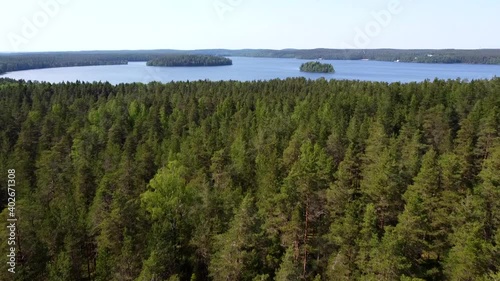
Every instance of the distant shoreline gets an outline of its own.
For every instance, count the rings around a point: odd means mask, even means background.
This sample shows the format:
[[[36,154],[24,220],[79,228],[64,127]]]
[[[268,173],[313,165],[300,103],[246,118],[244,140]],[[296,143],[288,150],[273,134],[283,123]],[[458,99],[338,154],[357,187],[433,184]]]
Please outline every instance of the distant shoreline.
[[[48,52],[18,53],[0,53],[0,74],[14,71],[61,67],[107,65],[117,65],[137,61],[149,61],[160,56],[176,54],[197,55],[206,55],[232,57],[281,58],[290,58],[310,60],[354,60],[400,62],[454,64],[473,64],[500,65],[500,49],[457,50],[453,49],[377,49],[285,49],[281,50],[259,49],[245,49],[239,50],[217,49],[189,50],[166,50],[106,51]]]

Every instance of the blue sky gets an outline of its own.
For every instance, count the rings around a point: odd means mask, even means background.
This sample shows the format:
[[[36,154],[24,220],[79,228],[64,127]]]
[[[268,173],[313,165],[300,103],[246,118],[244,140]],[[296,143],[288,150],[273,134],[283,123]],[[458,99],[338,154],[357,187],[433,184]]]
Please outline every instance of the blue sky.
[[[496,0],[280,0],[144,0],[140,1],[92,0],[0,0],[0,52],[27,51],[53,51],[147,49],[268,48],[272,49],[295,48],[474,48],[500,48],[500,38],[497,30],[500,25],[500,1]]]

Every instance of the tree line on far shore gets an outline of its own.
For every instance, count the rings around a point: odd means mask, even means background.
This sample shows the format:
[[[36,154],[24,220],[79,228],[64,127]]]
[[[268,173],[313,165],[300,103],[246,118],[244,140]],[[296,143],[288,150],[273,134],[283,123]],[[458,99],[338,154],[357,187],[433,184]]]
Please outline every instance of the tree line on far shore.
[[[296,49],[275,50],[259,49],[230,50],[224,49],[190,50],[192,51],[170,50],[161,50],[123,51],[92,51],[70,52],[26,53],[0,53],[0,74],[13,71],[57,67],[81,66],[96,65],[123,64],[133,61],[148,61],[167,55],[201,55],[224,56],[264,57],[280,58],[317,59],[321,58],[331,60],[363,60],[392,61],[426,63],[455,63],[478,64],[500,64],[500,49],[460,50],[409,50],[387,49],[310,49],[306,50]]]
[[[155,58],[147,62],[147,66],[162,66],[167,67],[190,66],[215,66],[232,65],[232,60],[224,57],[219,56],[205,55],[181,55],[173,54]]]

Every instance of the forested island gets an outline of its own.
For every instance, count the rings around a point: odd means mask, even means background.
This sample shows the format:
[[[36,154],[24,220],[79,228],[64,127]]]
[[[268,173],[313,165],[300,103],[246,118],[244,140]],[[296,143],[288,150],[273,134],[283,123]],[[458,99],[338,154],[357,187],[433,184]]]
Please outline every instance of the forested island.
[[[500,64],[500,49],[458,50],[451,49],[447,50],[423,50],[371,49],[311,49],[307,50],[293,49],[278,50],[256,49],[231,50],[223,49],[214,49],[183,51],[167,49],[165,50],[110,51],[55,52],[51,53],[0,53],[0,74],[12,71],[56,67],[119,64],[125,64],[132,61],[148,61],[168,55],[209,55],[221,57],[234,56],[282,58],[294,58],[311,60],[321,58],[331,60],[368,60],[425,63],[456,63],[479,64]]]
[[[232,65],[232,60],[224,57],[219,56],[207,55],[181,55],[173,54],[155,58],[147,62],[147,66],[161,66],[168,67],[191,66],[217,66]]]
[[[283,80],[244,82],[186,82],[112,85],[108,83],[39,83],[0,79],[0,183],[1,237],[10,237],[6,228],[8,175],[15,169],[17,267],[15,276],[6,270],[7,239],[1,244],[0,280],[101,280],[214,280],[275,281],[294,280],[471,280],[492,281],[500,279],[500,79],[467,81],[439,80],[403,84],[295,78]]]
[[[300,67],[300,71],[303,72],[322,73],[332,73],[334,72],[334,68],[331,64],[323,63],[325,64],[318,62],[315,61],[311,62],[303,63]]]

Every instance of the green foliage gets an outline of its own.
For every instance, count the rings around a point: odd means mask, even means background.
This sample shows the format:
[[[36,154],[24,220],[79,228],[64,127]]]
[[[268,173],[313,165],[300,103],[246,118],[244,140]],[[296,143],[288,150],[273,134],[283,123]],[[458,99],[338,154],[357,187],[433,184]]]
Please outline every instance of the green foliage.
[[[445,270],[447,277],[451,280],[472,280],[484,275],[484,274],[488,272],[488,267],[494,258],[491,250],[493,249],[492,245],[485,241],[481,234],[483,230],[482,225],[477,223],[466,223],[452,235],[453,247],[450,251],[447,260]]]
[[[147,62],[147,66],[163,66],[167,67],[192,66],[213,66],[232,65],[232,60],[224,57],[215,56],[207,55],[168,55],[161,57],[155,58]]]
[[[77,54],[73,53],[38,53],[36,54],[14,54],[6,55],[4,54],[0,55],[0,74],[7,72],[34,69],[50,68],[59,67],[87,66],[96,65],[112,65],[127,64],[127,59],[102,53],[98,54],[86,53],[81,53]]]
[[[111,85],[107,83],[64,83],[0,82],[0,168],[16,170],[16,211],[18,216],[18,280],[309,280],[497,280],[500,267],[499,197],[500,153],[499,137],[500,79],[465,82],[457,80],[401,84],[343,81],[312,81],[303,79],[247,82],[190,82]],[[0,195],[0,208],[3,218],[8,211],[6,197]],[[0,267],[0,280],[11,280],[4,262]],[[0,173],[0,182],[7,182],[6,173]],[[0,250],[5,253],[7,244],[1,243]],[[6,238],[7,229],[0,229],[0,234]]]
[[[252,278],[259,269],[253,268],[257,253],[256,249],[260,231],[256,215],[256,211],[252,197],[248,195],[243,199],[234,217],[230,223],[228,231],[216,237],[215,248],[218,249],[213,256],[209,269],[214,280],[252,280]]]
[[[299,280],[300,278],[300,274],[298,269],[298,265],[294,256],[294,252],[293,248],[289,247],[286,251],[285,256],[284,254],[282,262],[276,273],[275,279],[273,280],[278,281],[286,281]]]
[[[331,64],[323,64],[319,62],[306,62],[308,63],[303,63],[300,67],[300,71],[305,72],[325,73],[331,73],[336,72]]]

